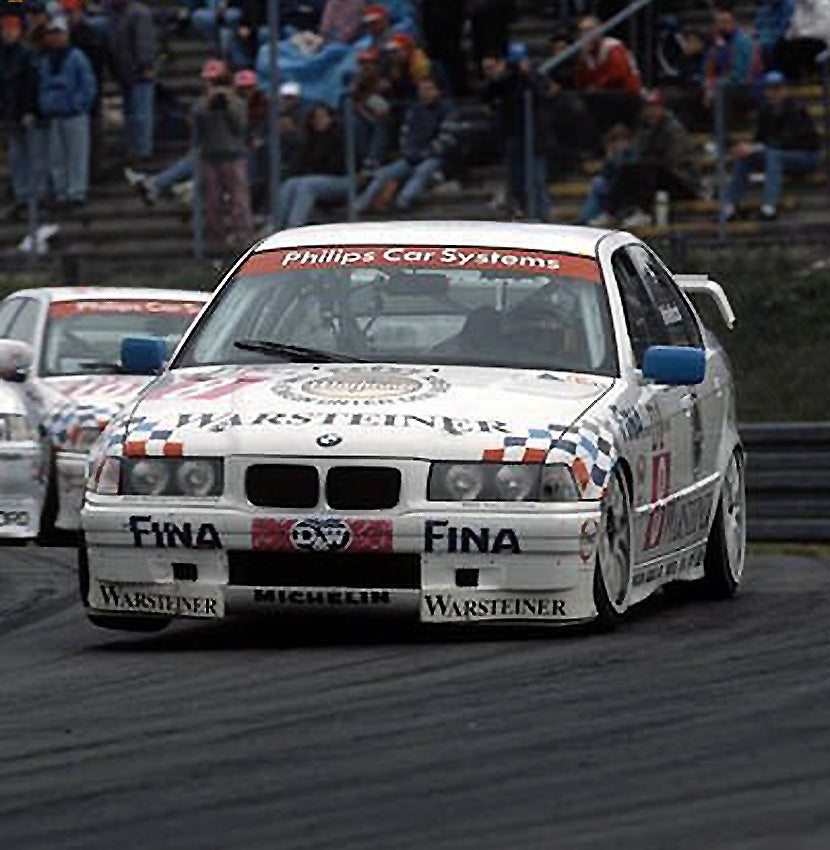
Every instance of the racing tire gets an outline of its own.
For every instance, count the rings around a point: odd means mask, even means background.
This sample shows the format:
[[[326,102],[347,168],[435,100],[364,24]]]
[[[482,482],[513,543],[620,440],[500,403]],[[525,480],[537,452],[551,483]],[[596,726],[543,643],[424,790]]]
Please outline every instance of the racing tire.
[[[49,478],[41,515],[40,530],[36,540],[38,545],[45,548],[58,547],[75,547],[78,543],[78,532],[56,528],[55,523],[59,510],[58,500],[56,463],[54,455],[51,456],[49,470]]]
[[[632,568],[633,538],[631,500],[626,480],[619,467],[613,469],[601,503],[602,515],[598,532],[593,588],[594,601],[597,612],[596,626],[602,631],[615,627],[623,617],[627,609],[631,586]]]
[[[733,597],[737,592],[744,569],[746,546],[746,502],[743,454],[736,450],[731,457],[724,474],[716,512],[708,538],[704,560],[704,573],[703,584],[710,596],[723,599]]]

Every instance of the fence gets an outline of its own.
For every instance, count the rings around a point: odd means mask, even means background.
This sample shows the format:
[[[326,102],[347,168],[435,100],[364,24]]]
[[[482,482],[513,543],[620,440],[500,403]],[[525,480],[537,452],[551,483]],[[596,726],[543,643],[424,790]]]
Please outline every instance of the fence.
[[[763,424],[743,426],[741,432],[747,452],[748,534],[751,540],[830,542],[830,423],[818,424]]]

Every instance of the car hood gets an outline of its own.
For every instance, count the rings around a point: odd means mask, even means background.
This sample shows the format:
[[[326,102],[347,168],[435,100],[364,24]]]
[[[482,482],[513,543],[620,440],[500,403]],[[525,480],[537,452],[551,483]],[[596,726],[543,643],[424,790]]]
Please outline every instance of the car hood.
[[[417,367],[377,364],[279,365],[263,367],[222,367],[175,369],[156,380],[141,396],[114,442],[125,441],[127,453],[169,454],[309,456],[323,451],[329,456],[382,456],[460,459],[481,458],[483,452],[503,449],[512,439],[557,437],[615,384],[613,378],[560,372],[472,367]]]
[[[90,375],[84,376],[50,377],[41,379],[41,386],[44,390],[46,415],[45,424],[53,442],[57,447],[73,448],[73,436],[81,429],[97,427],[102,429],[122,407],[150,380],[147,376],[133,375]]]

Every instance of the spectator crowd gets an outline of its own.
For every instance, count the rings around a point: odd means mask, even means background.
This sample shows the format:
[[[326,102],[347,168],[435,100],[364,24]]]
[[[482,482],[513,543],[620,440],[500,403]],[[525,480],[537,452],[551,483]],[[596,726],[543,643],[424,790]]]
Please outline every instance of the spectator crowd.
[[[609,0],[539,3],[550,14],[546,56],[532,56],[527,44],[510,39],[511,26],[522,9],[521,0],[280,0],[277,38],[279,81],[273,81],[266,0],[184,0],[168,16],[137,0],[5,0],[0,7],[0,111],[8,149],[11,216],[22,216],[33,199],[59,212],[83,207],[93,184],[113,161],[148,205],[171,193],[185,196],[198,176],[209,244],[217,250],[236,249],[253,240],[257,216],[269,209],[269,97],[276,103],[281,170],[277,215],[279,227],[302,226],[325,208],[343,208],[350,196],[348,152],[354,149],[355,209],[358,214],[411,209],[429,190],[451,192],[473,164],[503,156],[507,183],[491,205],[510,215],[545,220],[557,217],[548,192],[549,182],[602,161],[579,216],[580,223],[640,225],[653,220],[656,199],[663,203],[711,195],[692,132],[711,132],[721,104],[730,130],[734,119],[757,122],[755,137],[735,142],[724,212],[728,219],[745,213],[742,203],[752,173],[763,173],[762,219],[778,215],[784,177],[819,167],[821,140],[808,111],[791,94],[791,82],[811,79],[830,36],[830,14],[818,0],[760,0],[749,18],[740,19],[730,0],[707,3],[708,25],[681,26],[670,1],[661,3],[658,23],[632,46],[626,25],[605,33],[601,21],[628,4]],[[201,68],[201,93],[187,110],[164,84],[163,63],[168,38],[186,32],[203,39],[212,55]],[[122,144],[117,151],[105,150],[102,93],[108,79],[116,83],[121,105]],[[158,170],[157,139],[188,139],[188,152]]]

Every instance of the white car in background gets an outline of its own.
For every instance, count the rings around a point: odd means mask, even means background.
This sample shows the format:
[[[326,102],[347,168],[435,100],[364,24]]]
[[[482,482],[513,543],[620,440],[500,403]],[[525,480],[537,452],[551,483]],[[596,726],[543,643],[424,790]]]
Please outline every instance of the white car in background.
[[[82,517],[85,536],[78,553],[81,590],[93,623],[111,628],[158,629],[175,617],[220,618],[227,615],[324,612],[407,615],[434,624],[614,622],[666,582],[704,580],[715,594],[732,596],[742,576],[745,545],[743,454],[736,426],[734,388],[727,358],[683,291],[712,296],[728,325],[734,320],[722,288],[704,277],[673,277],[647,245],[628,233],[556,226],[460,222],[386,223],[289,229],[262,242],[233,269],[182,342],[166,370],[117,416],[95,447]]]
[[[54,531],[77,531],[86,472],[88,450],[115,413],[150,379],[146,374],[134,374],[123,361],[123,341],[135,338],[155,340],[159,352],[169,355],[208,297],[205,293],[177,290],[119,288],[66,287],[20,290],[0,302],[0,340],[14,341],[30,364],[18,387],[42,430],[50,450],[47,487],[41,531],[44,540],[61,538]],[[5,498],[6,484],[0,474],[0,498]],[[0,355],[0,370],[5,368]],[[6,362],[7,370],[15,364]]]
[[[48,448],[34,410],[20,387],[29,366],[30,350],[23,344],[0,339],[0,362],[6,365],[0,371],[0,544],[21,543],[38,535],[46,490],[48,470]]]

